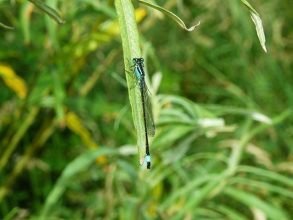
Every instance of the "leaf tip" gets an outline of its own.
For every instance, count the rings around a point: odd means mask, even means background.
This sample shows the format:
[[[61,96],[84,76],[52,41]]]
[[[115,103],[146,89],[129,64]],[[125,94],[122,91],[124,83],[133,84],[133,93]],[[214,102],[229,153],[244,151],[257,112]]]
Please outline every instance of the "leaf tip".
[[[144,163],[145,158],[144,160],[144,158],[140,158],[140,165],[142,166]]]
[[[58,23],[61,24],[65,24],[66,22],[66,20],[58,20]]]
[[[192,31],[197,27],[199,26],[201,22],[199,21],[197,24],[189,28],[184,28],[188,31]]]
[[[5,28],[3,29],[14,30],[14,27],[10,26],[8,26],[0,22],[0,27]]]

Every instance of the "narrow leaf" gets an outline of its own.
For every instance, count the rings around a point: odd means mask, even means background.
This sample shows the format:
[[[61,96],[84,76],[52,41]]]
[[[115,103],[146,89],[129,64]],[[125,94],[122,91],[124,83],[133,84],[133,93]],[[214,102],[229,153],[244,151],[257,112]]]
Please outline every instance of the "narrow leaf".
[[[128,86],[129,98],[132,110],[132,114],[135,128],[137,133],[137,142],[140,161],[140,165],[143,165],[145,157],[145,149],[146,139],[144,133],[143,117],[142,112],[141,98],[139,90],[137,86],[133,87],[134,83],[135,85],[134,77],[131,76],[129,71],[130,65],[131,60],[136,57],[141,57],[141,53],[139,43],[139,38],[133,6],[131,0],[115,0],[115,5],[118,16],[120,30],[123,48],[124,60],[126,73],[126,77]]]
[[[43,11],[47,14],[54,20],[58,23],[60,24],[64,24],[65,22],[65,20],[63,20],[58,12],[52,8],[42,2],[38,0],[28,0],[31,2],[35,4],[39,9]]]
[[[76,158],[70,163],[67,166],[63,171],[60,177],[54,187],[50,192],[47,198],[46,199],[43,209],[42,208],[40,219],[48,219],[49,212],[56,203],[71,182],[73,178],[78,178],[77,175],[88,168],[95,160],[97,157],[109,155],[117,155],[118,151],[114,149],[106,148],[100,148],[96,150],[89,150],[84,153]]]
[[[1,76],[4,82],[7,86],[8,87],[16,93],[19,98],[23,99],[26,97],[27,93],[27,89],[25,81],[15,73],[13,69],[10,66],[6,65],[0,63],[0,78]]]
[[[23,1],[20,8],[20,26],[22,30],[23,34],[23,36],[25,44],[29,44],[30,42],[30,30],[31,12],[32,12],[31,7],[32,5],[27,1]]]
[[[176,15],[168,10],[165,9],[161,7],[144,1],[138,0],[138,2],[139,2],[146,5],[158,10],[170,17],[175,21],[184,29],[187,31],[192,31],[197,27],[200,25],[200,21],[195,25],[189,28],[187,28],[184,22]]]
[[[236,189],[231,187],[227,187],[226,189],[225,187],[224,193],[238,201],[243,204],[247,205],[248,207],[260,209],[269,219],[277,220],[284,219],[288,219],[288,217],[284,210],[282,208],[273,206],[271,203],[261,199],[253,194],[249,193],[249,192]]]
[[[14,28],[15,27],[8,26],[0,22],[0,26],[1,28],[13,30]]]
[[[234,209],[228,206],[224,205],[217,205],[217,210],[218,210],[222,213],[226,215],[227,219],[242,220],[248,220],[244,215],[237,210]]]
[[[251,18],[253,21],[255,25],[257,34],[261,45],[265,52],[267,52],[267,50],[265,44],[265,36],[263,27],[262,22],[259,15],[255,9],[245,0],[241,0],[241,1],[249,10],[251,14]]]
[[[263,28],[261,19],[260,19],[259,15],[251,12],[251,18],[253,21],[255,25],[258,37],[260,41],[260,43],[265,52],[267,52],[267,50],[265,44],[265,37]]]
[[[65,116],[66,124],[69,129],[75,133],[81,138],[83,143],[90,149],[94,149],[98,148],[98,145],[93,139],[90,132],[84,127],[80,118],[73,112],[67,112]],[[100,156],[102,157],[98,157],[96,160],[97,163],[103,163],[106,161],[106,157],[104,156]]]
[[[61,49],[60,48],[57,35],[57,28],[58,28],[54,20],[47,16],[44,17],[45,21],[46,27],[49,37],[50,42],[55,50],[57,51]],[[56,8],[57,6],[58,0],[46,0],[46,4],[50,7],[52,8]]]
[[[52,74],[53,88],[54,102],[54,106],[56,114],[58,119],[62,122],[64,121],[65,115],[63,107],[64,100],[66,95],[65,93],[65,89],[60,77],[57,73],[53,71]]]

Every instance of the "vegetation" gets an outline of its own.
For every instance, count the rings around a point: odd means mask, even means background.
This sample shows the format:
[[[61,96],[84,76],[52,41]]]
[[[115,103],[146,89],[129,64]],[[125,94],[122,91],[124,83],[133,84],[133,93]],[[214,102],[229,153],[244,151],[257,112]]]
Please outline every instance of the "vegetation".
[[[253,6],[261,16],[267,39],[265,54],[263,40],[257,36],[255,26],[250,17],[255,12],[247,6],[246,1],[180,1],[155,1],[159,5],[179,16],[188,28],[201,22],[191,33],[183,29],[169,17],[151,7],[127,0],[106,1],[67,1],[47,0],[45,5],[36,0],[17,2],[0,0],[0,89],[0,219],[16,219],[237,219],[293,219],[293,183],[292,177],[293,127],[292,45],[290,40],[293,33],[289,22],[292,17],[290,1],[254,1]],[[144,57],[156,126],[156,135],[151,140],[152,169],[139,165],[138,147],[144,143],[138,92],[134,80],[129,73],[129,59],[135,56]],[[132,3],[135,10],[137,26],[134,21]],[[62,13],[61,17],[52,7]]]

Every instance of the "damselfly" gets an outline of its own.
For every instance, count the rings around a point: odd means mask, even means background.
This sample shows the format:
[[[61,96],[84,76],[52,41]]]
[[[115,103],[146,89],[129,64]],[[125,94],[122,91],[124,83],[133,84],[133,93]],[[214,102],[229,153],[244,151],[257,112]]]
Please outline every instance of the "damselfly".
[[[148,136],[154,136],[155,134],[155,126],[153,118],[151,106],[150,101],[148,95],[148,90],[147,86],[145,82],[145,73],[143,67],[144,59],[142,58],[133,58],[132,62],[133,62],[134,65],[132,66],[134,69],[135,74],[137,79],[139,88],[141,95],[142,107],[143,113],[143,117],[145,132],[146,146],[145,148],[146,154],[145,158],[147,163],[147,169],[150,169],[151,165],[150,152],[148,138]]]

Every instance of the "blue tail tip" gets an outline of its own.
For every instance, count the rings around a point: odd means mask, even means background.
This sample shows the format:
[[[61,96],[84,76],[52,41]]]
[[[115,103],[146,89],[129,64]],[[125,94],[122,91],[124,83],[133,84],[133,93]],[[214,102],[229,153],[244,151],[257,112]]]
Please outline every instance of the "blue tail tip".
[[[150,155],[146,155],[147,169],[150,169],[151,165],[151,162]]]

